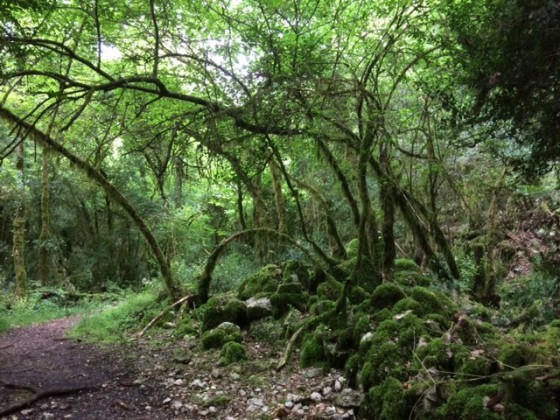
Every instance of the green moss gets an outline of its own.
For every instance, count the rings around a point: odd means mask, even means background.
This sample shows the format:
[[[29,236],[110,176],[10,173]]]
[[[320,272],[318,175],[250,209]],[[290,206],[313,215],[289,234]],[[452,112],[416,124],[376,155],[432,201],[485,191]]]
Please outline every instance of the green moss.
[[[411,297],[423,306],[425,313],[436,313],[448,318],[452,317],[458,310],[457,306],[448,296],[441,292],[419,286],[412,288]]]
[[[361,357],[357,354],[353,354],[355,355],[350,356],[346,362],[344,368],[344,375],[348,380],[351,386],[355,383],[357,376],[361,366]]]
[[[558,409],[552,398],[552,396],[543,381],[536,379],[538,373],[527,370],[519,370],[508,375],[503,378],[506,395],[506,399],[526,408],[534,413],[537,418],[545,420],[558,418]]]
[[[373,292],[371,296],[371,302],[374,308],[380,309],[392,307],[395,303],[402,299],[406,297],[400,287],[393,283],[384,283],[377,287]]]
[[[264,267],[257,272],[245,278],[238,288],[237,293],[239,299],[246,300],[252,297],[262,297],[275,292],[281,280],[281,271],[279,267],[273,264],[271,264]]]
[[[221,324],[216,328],[209,331],[203,334],[202,339],[202,345],[204,349],[217,348],[221,348],[225,343],[233,341],[237,342],[241,342],[242,338],[241,333],[239,327],[234,324],[226,322]]]
[[[289,260],[284,264],[282,268],[283,276],[283,283],[298,283],[302,285],[305,289],[309,289],[310,281],[309,267],[299,260]]]
[[[395,315],[403,313],[410,310],[416,315],[420,317],[424,316],[424,310],[418,302],[411,298],[404,298],[397,302],[394,306],[392,311]]]
[[[340,282],[331,278],[330,278],[319,285],[317,289],[317,294],[320,299],[326,299],[330,300],[335,301],[339,298],[342,293],[343,289],[343,284]]]
[[[360,381],[363,389],[369,389],[382,383],[387,377],[392,376],[402,380],[406,379],[408,375],[405,366],[409,358],[404,355],[401,348],[395,342],[384,342],[384,343],[372,345],[366,357],[364,365],[360,373]]]
[[[530,347],[520,344],[507,343],[500,346],[499,351],[497,356],[497,360],[506,368],[516,368],[527,364],[527,356],[531,351]]]
[[[349,302],[353,305],[357,305],[369,299],[370,295],[365,289],[359,286],[354,286],[351,291],[349,298]]]
[[[391,309],[387,308],[385,308],[378,311],[373,314],[372,319],[374,322],[378,322],[378,323],[388,319],[392,318],[393,314]]]
[[[371,326],[370,317],[365,314],[361,314],[358,318],[354,324],[353,329],[353,338],[355,343],[359,343],[361,339],[367,332],[371,330]]]
[[[355,238],[348,242],[345,247],[348,260],[349,259],[355,257],[357,257],[358,251],[359,242],[357,238]]]
[[[336,302],[329,300],[320,300],[311,306],[310,312],[315,315],[319,315],[327,312],[333,310],[336,306]]]
[[[406,348],[412,350],[416,345],[417,340],[424,335],[429,335],[422,319],[411,313],[410,313],[405,316],[397,320],[392,318],[381,322],[375,331],[374,338],[374,343],[381,343],[390,340],[398,342],[400,347]]]
[[[198,330],[196,325],[193,319],[189,316],[182,316],[172,334],[176,337],[182,337],[186,335],[198,335]]]
[[[380,420],[388,420],[403,419],[407,417],[403,384],[397,379],[389,376],[382,384],[371,388],[368,393],[368,402],[371,407],[372,418]]]
[[[296,283],[292,282],[290,283],[284,283],[279,285],[277,289],[276,293],[283,294],[300,294],[304,293],[303,287],[300,283]]]
[[[287,313],[291,307],[295,308],[303,312],[306,310],[309,296],[306,292],[302,292],[298,293],[276,293],[271,296],[270,299],[273,309],[273,316],[278,318]]]
[[[397,271],[403,271],[420,272],[420,268],[416,263],[414,260],[406,258],[399,258],[394,260],[394,270]]]
[[[453,394],[445,404],[437,409],[436,414],[436,418],[444,420],[447,419],[455,419],[476,420],[481,419],[486,420],[501,419],[502,417],[484,408],[484,401],[485,397],[492,398],[500,391],[498,385],[492,384],[486,384],[475,387],[466,387]]]
[[[242,344],[234,341],[229,341],[223,345],[220,355],[219,363],[222,365],[229,365],[233,363],[239,362],[247,359],[245,348]]]
[[[242,327],[248,324],[247,312],[245,303],[237,299],[233,299],[221,297],[222,298],[212,297],[204,306],[204,311],[202,321],[202,329],[205,331],[214,328],[224,322],[231,322]]]
[[[427,287],[431,284],[430,277],[423,274],[417,271],[396,271],[394,274],[394,278],[395,282],[403,286],[409,287],[420,286]]]
[[[417,348],[417,358],[422,361],[422,368],[437,367],[441,369],[448,370],[452,370],[452,361],[454,352],[451,350],[451,346],[449,343],[445,343],[441,338],[436,338],[429,342],[426,346]]]
[[[496,367],[492,360],[482,356],[477,357],[473,357],[470,352],[466,351],[456,354],[455,359],[458,367],[456,371],[458,374],[463,376],[463,379],[470,379],[478,377],[486,377],[493,373]]]
[[[300,359],[301,366],[305,368],[313,366],[325,368],[328,364],[324,346],[324,333],[321,328],[314,333],[307,335],[303,342]]]

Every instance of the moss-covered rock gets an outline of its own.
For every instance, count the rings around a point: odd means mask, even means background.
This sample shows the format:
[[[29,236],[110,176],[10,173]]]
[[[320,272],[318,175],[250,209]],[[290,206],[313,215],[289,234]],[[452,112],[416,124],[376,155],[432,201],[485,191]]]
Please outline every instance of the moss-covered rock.
[[[202,345],[204,349],[217,348],[221,348],[225,343],[233,341],[238,342],[242,342],[242,337],[240,329],[237,325],[229,322],[224,322],[217,327],[203,334],[202,339]]]
[[[219,365],[229,365],[233,363],[239,362],[247,359],[245,348],[242,344],[234,341],[229,341],[224,344],[220,354]]]
[[[320,300],[311,306],[310,312],[314,315],[319,315],[325,313],[334,309],[336,305],[337,304],[333,301],[329,300]]]
[[[280,284],[277,288],[276,293],[283,294],[303,294],[304,290],[301,284],[296,282],[285,282],[287,283]]]
[[[371,302],[374,308],[381,309],[391,307],[401,299],[405,298],[405,294],[400,287],[393,283],[385,283],[378,286],[373,292],[371,296]]]
[[[474,387],[467,387],[463,388],[451,396],[448,401],[436,410],[436,418],[444,420],[446,419],[485,420],[494,420],[503,419],[498,414],[487,409],[485,403],[485,398],[491,398],[497,395],[499,391],[498,385],[492,384],[487,384]]]
[[[350,304],[354,305],[358,305],[365,301],[369,299],[370,295],[365,289],[359,286],[356,286],[352,288],[352,289],[349,296],[349,300]]]
[[[416,263],[414,260],[407,258],[397,258],[394,262],[394,271],[404,271],[415,272],[419,273],[420,272],[420,268]]]
[[[281,293],[279,292],[271,295],[270,299],[273,309],[273,316],[277,318],[281,317],[288,312],[291,307],[295,308],[302,312],[306,311],[309,298],[308,292],[301,292],[297,293]]]
[[[403,286],[408,287],[421,286],[426,287],[430,286],[431,282],[431,278],[429,276],[417,271],[396,271],[393,276],[395,282]]]
[[[289,260],[283,265],[282,269],[283,283],[298,283],[302,285],[304,289],[308,290],[310,285],[310,278],[309,267],[299,260]]]
[[[335,301],[341,296],[343,289],[343,284],[333,278],[329,278],[318,286],[317,290],[317,294],[320,299],[326,299],[330,300]]]
[[[257,272],[246,277],[242,282],[238,288],[237,293],[238,298],[242,300],[246,300],[252,297],[260,297],[269,295],[275,292],[282,279],[282,271],[277,265],[271,264],[262,268]]]
[[[416,354],[416,360],[421,361],[419,369],[424,369],[434,367],[440,370],[451,371],[454,369],[454,358],[455,354],[461,346],[458,344],[445,342],[440,338],[434,338],[423,346],[417,347]]]
[[[508,375],[503,376],[504,388],[507,400],[515,403],[531,411],[539,419],[547,420],[558,419],[558,407],[544,381],[537,379],[539,373],[529,370],[518,370]]]
[[[301,350],[300,361],[302,367],[310,367],[312,366],[324,368],[328,367],[327,357],[324,345],[326,331],[324,331],[321,327],[315,333],[309,334],[304,339]]]
[[[415,300],[411,298],[405,298],[400,300],[394,305],[392,310],[393,314],[398,315],[396,314],[401,314],[407,311],[412,311],[416,316],[422,317],[425,313],[423,307]]]
[[[439,291],[433,290],[419,286],[412,288],[411,297],[419,303],[424,309],[425,313],[436,313],[448,318],[452,317],[458,310],[457,305],[445,294]]]
[[[264,297],[260,298],[251,298],[245,301],[247,313],[248,321],[250,322],[270,316],[273,314],[273,307],[270,298]]]
[[[391,420],[407,418],[407,412],[406,401],[404,397],[404,387],[402,382],[393,377],[389,377],[380,385],[374,387],[369,390],[367,403],[371,408],[371,417],[380,420]]]
[[[237,299],[225,297],[212,297],[204,306],[204,310],[202,318],[202,329],[205,331],[212,329],[224,322],[230,322],[242,327],[248,324],[247,310],[245,303]]]

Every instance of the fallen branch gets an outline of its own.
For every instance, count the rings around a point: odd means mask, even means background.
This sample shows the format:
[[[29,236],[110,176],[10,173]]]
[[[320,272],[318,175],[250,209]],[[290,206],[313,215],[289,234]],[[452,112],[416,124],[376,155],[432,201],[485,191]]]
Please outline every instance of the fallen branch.
[[[145,333],[162,319],[168,312],[187,301],[195,300],[196,295],[189,295],[185,296],[167,307],[147,324],[145,328],[138,334],[138,338],[142,337]]]
[[[86,385],[87,386],[82,386],[63,388],[56,388],[41,390],[35,387],[26,385],[17,385],[4,383],[3,386],[7,388],[28,390],[34,394],[33,396],[19,403],[14,404],[0,411],[0,417],[7,416],[25,408],[29,407],[39,400],[45,398],[70,394],[82,391],[96,388],[97,387]]]

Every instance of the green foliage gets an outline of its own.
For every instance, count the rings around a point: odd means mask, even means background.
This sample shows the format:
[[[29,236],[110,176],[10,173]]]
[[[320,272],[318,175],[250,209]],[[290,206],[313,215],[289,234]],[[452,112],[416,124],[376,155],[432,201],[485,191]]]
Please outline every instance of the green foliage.
[[[235,341],[227,341],[223,346],[220,355],[219,363],[222,365],[228,365],[242,361],[247,359],[245,348],[243,345]]]

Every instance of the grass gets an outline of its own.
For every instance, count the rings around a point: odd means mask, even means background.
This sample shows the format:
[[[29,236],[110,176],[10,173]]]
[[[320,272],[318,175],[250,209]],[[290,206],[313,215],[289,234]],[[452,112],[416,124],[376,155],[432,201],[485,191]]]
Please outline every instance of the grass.
[[[139,293],[129,294],[122,301],[115,305],[108,305],[91,312],[70,332],[71,336],[81,338],[91,342],[115,343],[129,340],[132,332],[136,332],[144,326],[166,306],[166,302],[158,298],[158,294],[156,290],[150,289]]]

